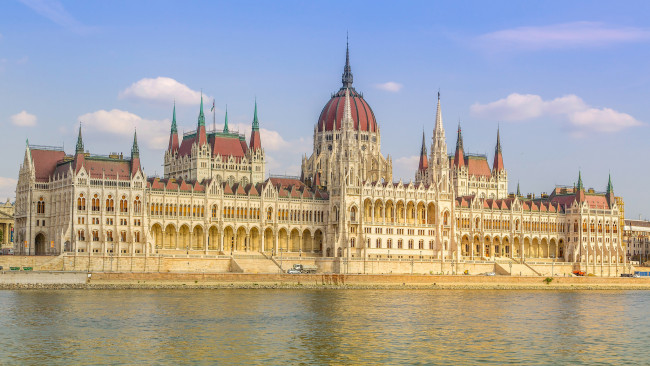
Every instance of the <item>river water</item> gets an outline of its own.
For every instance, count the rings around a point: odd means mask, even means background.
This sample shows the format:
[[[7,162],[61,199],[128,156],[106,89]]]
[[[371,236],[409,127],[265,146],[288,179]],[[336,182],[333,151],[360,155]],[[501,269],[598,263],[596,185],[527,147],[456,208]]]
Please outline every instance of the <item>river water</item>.
[[[443,290],[273,290],[217,289],[213,290],[57,290],[0,291],[0,364],[59,364],[261,364],[284,365],[307,364],[455,364],[516,364],[539,365],[585,364],[647,364],[650,359],[650,319],[647,315],[650,291],[547,291]]]

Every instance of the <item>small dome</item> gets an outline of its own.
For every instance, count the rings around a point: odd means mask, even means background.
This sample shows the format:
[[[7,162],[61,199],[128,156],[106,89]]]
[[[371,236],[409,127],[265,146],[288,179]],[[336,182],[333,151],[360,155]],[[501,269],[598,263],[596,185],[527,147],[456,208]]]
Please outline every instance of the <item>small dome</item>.
[[[345,93],[346,87],[343,87],[335,94],[332,97],[322,110],[318,122],[318,132],[340,130],[344,113],[345,99]],[[377,123],[374,114],[372,110],[361,94],[357,93],[353,87],[348,87],[350,92],[350,103],[352,118],[354,122],[354,129],[358,131],[373,132],[377,132]],[[333,125],[336,121],[336,126]]]

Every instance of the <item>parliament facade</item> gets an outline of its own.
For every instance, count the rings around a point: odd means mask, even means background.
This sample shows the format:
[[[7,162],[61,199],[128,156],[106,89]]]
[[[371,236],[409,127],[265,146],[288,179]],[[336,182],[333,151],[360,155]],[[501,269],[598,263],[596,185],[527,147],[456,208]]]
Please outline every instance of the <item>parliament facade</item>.
[[[223,130],[206,130],[202,99],[195,131],[179,135],[174,110],[168,146],[164,155],[164,177],[147,177],[140,165],[139,150],[135,133],[130,157],[92,155],[85,150],[80,127],[74,154],[66,154],[61,148],[27,145],[16,189],[16,253],[35,255],[55,254],[137,256],[160,255],[228,255],[242,253],[340,259],[399,260],[414,258],[441,261],[543,261],[577,263],[596,266],[618,265],[626,260],[621,238],[623,201],[614,195],[611,177],[604,193],[585,188],[579,173],[576,185],[555,188],[550,194],[522,196],[508,193],[508,179],[498,130],[491,167],[486,156],[465,153],[460,125],[453,154],[449,155],[439,93],[430,149],[423,134],[419,163],[413,182],[396,181],[392,173],[392,159],[381,152],[381,131],[374,114],[362,94],[354,89],[348,51],[340,89],[329,98],[314,127],[312,154],[302,160],[300,177],[266,177],[265,157],[256,104],[250,139],[228,129],[227,115]]]

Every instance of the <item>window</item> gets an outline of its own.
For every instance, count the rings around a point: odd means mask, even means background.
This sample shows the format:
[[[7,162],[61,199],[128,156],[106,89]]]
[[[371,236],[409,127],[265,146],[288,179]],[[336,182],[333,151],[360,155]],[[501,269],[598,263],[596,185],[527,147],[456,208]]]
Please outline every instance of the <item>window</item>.
[[[38,202],[37,203],[37,214],[44,214],[45,212],[45,203],[43,197],[40,197]]]
[[[123,195],[121,200],[120,201],[120,212],[123,213],[127,213],[128,211],[128,201],[127,201],[125,196]]]
[[[140,233],[141,232],[137,231],[135,233],[134,231],[133,238],[134,238],[133,241],[136,242],[140,242]]]
[[[398,239],[397,249],[398,247],[398,249],[402,249],[403,247],[403,241],[402,239]]]
[[[106,200],[106,211],[109,212],[114,212],[114,201],[111,195],[110,194]]]
[[[85,198],[83,194],[80,194],[80,195],[77,201],[78,210],[81,211],[85,211],[86,209],[86,202]]]
[[[136,197],[133,204],[133,209],[135,214],[141,214],[142,204],[139,196],[136,196]]]
[[[110,230],[106,232],[106,241],[112,242],[113,240],[113,232]]]
[[[85,241],[85,234],[84,230],[78,230],[78,238],[76,238],[80,241]]]
[[[97,230],[93,230],[92,233],[92,239],[94,242],[99,241],[99,235]]]
[[[126,242],[126,231],[121,231],[120,234],[120,241],[122,242]]]
[[[95,194],[92,200],[92,211],[98,211],[100,210],[100,206],[98,196],[99,195]]]

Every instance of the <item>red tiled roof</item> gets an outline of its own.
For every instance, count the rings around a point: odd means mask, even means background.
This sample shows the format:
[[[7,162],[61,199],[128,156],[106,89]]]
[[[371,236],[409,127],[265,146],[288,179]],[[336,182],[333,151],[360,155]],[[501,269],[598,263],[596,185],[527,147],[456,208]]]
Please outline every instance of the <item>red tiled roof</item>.
[[[244,157],[247,151],[247,147],[245,141],[240,140],[239,135],[235,134],[226,135],[220,134],[215,135],[211,134],[208,139],[208,140],[213,156],[221,155],[223,157],[228,157],[232,156],[237,159]],[[183,137],[179,150],[179,155],[181,156],[190,155],[192,145],[196,140],[196,134]]]
[[[477,156],[465,156],[465,162],[468,168],[468,173],[470,176],[485,177],[491,177],[491,171],[487,161],[487,158],[482,156],[481,157]]]
[[[298,179],[290,178],[279,178],[273,177],[268,179],[274,186],[289,187],[296,186],[301,187],[305,186],[303,182]]]
[[[62,160],[65,156],[65,152],[58,150],[49,150],[31,149],[31,156],[34,164],[35,172],[35,177],[37,181],[48,181],[50,177],[55,171],[58,162]]]
[[[590,208],[594,208],[605,209],[609,208],[609,205],[605,196],[603,195],[599,195],[587,194],[585,198]]]

